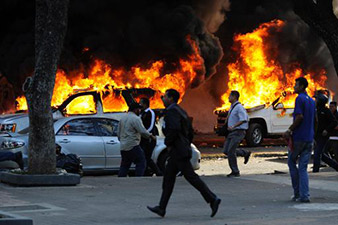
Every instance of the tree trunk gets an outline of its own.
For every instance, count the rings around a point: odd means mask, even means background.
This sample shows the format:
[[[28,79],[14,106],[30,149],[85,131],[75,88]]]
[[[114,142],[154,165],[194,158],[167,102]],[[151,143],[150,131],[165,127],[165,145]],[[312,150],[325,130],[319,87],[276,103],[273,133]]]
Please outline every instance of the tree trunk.
[[[331,54],[336,72],[338,76],[338,20],[334,14],[332,4],[332,0],[317,0],[317,4],[312,0],[294,0],[295,10],[296,14],[298,14],[303,21],[307,23],[310,27],[312,29],[317,33],[319,37],[321,37],[326,44]]]
[[[27,78],[23,86],[23,90],[26,96],[29,114],[30,127],[29,130],[29,149],[28,172],[32,174],[48,174],[55,173],[56,169],[55,139],[51,106],[51,100],[52,98],[58,61],[62,50],[63,43],[67,28],[67,13],[69,0],[36,0],[35,43],[35,69],[32,77]]]

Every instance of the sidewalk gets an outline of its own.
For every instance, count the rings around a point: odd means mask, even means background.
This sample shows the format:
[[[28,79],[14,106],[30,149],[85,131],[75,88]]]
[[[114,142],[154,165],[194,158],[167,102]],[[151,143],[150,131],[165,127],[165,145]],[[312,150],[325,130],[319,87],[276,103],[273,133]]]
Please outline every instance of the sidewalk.
[[[336,172],[329,171],[310,175],[311,204],[297,203],[289,201],[292,192],[288,175],[243,175],[239,178],[228,178],[224,176],[207,176],[201,177],[208,185],[222,200],[218,213],[214,218],[210,218],[210,207],[204,201],[198,192],[191,187],[182,177],[178,177],[175,188],[167,209],[167,216],[163,219],[145,209],[147,205],[156,205],[160,198],[162,177],[127,178],[118,178],[114,176],[88,176],[83,178],[80,185],[73,187],[49,187],[19,188],[0,184],[0,210],[32,218],[35,225],[82,225],[86,224],[91,225],[133,225],[137,224],[146,225],[186,225],[190,224],[203,225],[226,225],[243,224],[276,225],[295,224],[299,225],[326,224],[337,224],[338,214],[338,181]]]

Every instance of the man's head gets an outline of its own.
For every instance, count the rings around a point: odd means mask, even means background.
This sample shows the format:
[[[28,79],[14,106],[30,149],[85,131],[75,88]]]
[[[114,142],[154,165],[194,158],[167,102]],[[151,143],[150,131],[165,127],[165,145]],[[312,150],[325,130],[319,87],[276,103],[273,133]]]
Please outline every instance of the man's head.
[[[325,106],[328,102],[328,96],[323,93],[318,92],[317,94],[316,92],[315,99],[315,100],[317,107],[325,107]]]
[[[306,89],[308,85],[308,80],[307,82],[306,78],[302,77],[300,77],[296,79],[296,82],[294,88],[295,93],[298,93],[305,92],[305,88]]]
[[[229,97],[228,99],[230,103],[233,103],[239,100],[240,95],[238,91],[234,90],[233,89],[230,93]]]
[[[142,107],[141,105],[135,102],[134,102],[129,106],[129,110],[127,111],[132,112],[133,112],[137,115],[139,115]]]
[[[174,89],[167,89],[165,93],[161,98],[163,102],[165,107],[167,107],[173,103],[178,103],[178,101],[180,97],[180,95],[178,91]]]
[[[331,103],[330,101],[329,107],[332,113],[335,113],[337,110],[337,102],[333,101]]]
[[[150,103],[148,98],[141,98],[139,103],[142,107],[142,110],[146,110],[145,109],[149,108]]]

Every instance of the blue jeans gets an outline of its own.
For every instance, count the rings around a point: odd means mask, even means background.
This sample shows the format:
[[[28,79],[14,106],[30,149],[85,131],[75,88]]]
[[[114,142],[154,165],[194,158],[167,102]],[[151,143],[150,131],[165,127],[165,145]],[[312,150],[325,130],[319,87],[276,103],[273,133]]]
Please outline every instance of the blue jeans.
[[[146,162],[144,153],[141,147],[139,145],[134,147],[131,150],[127,151],[121,151],[121,155],[122,159],[121,161],[120,168],[118,176],[121,177],[126,177],[128,173],[130,167],[133,162],[136,166],[135,171],[135,176],[143,176],[146,166]]]
[[[9,160],[13,161],[16,160],[16,157],[14,153],[10,152],[0,152],[0,162],[3,161]]]
[[[309,191],[309,180],[307,171],[307,167],[310,159],[313,145],[313,142],[294,142],[294,147],[293,151],[295,152],[299,152],[298,164],[297,168],[297,163],[292,156],[292,153],[289,149],[288,159],[288,163],[290,175],[291,177],[292,185],[294,192],[294,196],[298,198],[298,197],[302,200],[306,200],[310,198]]]

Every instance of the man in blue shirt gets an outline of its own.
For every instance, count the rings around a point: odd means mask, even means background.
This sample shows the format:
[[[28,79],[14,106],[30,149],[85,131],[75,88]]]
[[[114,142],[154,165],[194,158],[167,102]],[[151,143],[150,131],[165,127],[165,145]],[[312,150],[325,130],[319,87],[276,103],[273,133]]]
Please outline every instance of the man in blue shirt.
[[[304,77],[296,78],[296,83],[294,87],[294,90],[298,95],[295,102],[295,106],[293,116],[293,123],[285,133],[284,135],[289,141],[288,165],[294,192],[292,199],[293,201],[310,202],[309,196],[309,182],[307,169],[313,146],[316,117],[315,107],[315,103],[313,99],[307,95],[306,90],[308,83]],[[297,158],[298,160],[298,168],[297,165]]]

